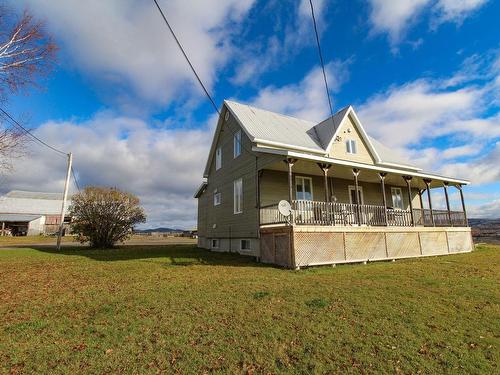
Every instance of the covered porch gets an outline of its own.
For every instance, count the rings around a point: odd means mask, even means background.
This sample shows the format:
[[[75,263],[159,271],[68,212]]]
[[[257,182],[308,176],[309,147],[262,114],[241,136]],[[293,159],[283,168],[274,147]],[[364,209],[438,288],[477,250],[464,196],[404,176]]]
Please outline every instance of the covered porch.
[[[259,192],[260,226],[291,224],[298,225],[327,226],[422,227],[468,227],[463,191],[464,181],[423,173],[419,171],[390,168],[340,161],[333,162],[304,160],[289,157],[282,161],[271,164],[259,173]],[[282,199],[289,200],[293,211],[289,218],[281,215],[278,210],[278,202]],[[451,188],[458,192],[460,209],[452,209],[450,203]],[[433,199],[444,202],[444,208],[435,209]],[[441,192],[440,199],[433,198],[437,190]]]

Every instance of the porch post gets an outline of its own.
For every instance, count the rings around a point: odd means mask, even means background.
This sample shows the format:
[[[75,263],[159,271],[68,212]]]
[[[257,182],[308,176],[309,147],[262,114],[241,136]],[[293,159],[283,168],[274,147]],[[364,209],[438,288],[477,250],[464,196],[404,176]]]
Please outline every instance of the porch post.
[[[293,210],[294,209],[295,209],[293,202],[293,183],[292,172],[293,166],[297,160],[297,159],[288,158],[285,160],[285,164],[286,162],[288,166],[288,175],[289,195],[289,202]],[[294,214],[292,214],[292,224],[294,221]]]
[[[403,176],[403,178],[406,182],[407,186],[408,197],[409,201],[410,212],[411,222],[411,226],[415,226],[414,216],[412,199],[411,190],[411,184],[412,176]]]
[[[331,165],[332,164],[317,163],[320,168],[323,172],[324,178],[325,200],[325,204],[326,210],[325,208],[326,216],[326,222],[329,223],[331,218],[330,215],[329,203],[330,199],[329,189],[328,178],[328,170],[330,169]]]
[[[423,209],[424,209],[422,196],[423,192],[423,191],[419,189],[418,193],[419,195],[420,208],[422,212],[422,218],[423,216]]]
[[[435,226],[433,214],[432,204],[430,190],[430,183],[433,181],[430,179],[425,179],[423,180],[426,185],[427,194],[428,198],[429,212],[430,212],[431,222],[432,226]]]
[[[324,176],[324,180],[325,198],[325,202],[327,202],[327,204],[330,200],[329,188],[328,179],[328,170],[330,169],[331,165],[332,164],[328,164],[318,163],[318,165],[323,172]]]
[[[385,187],[385,178],[387,174],[388,173],[382,172],[378,173],[378,174],[381,181],[381,187],[382,199],[384,210],[384,214],[385,224],[387,227],[388,223],[387,206],[386,194]]]
[[[447,213],[450,226],[454,226],[453,225],[451,218],[450,206],[448,192],[448,182],[443,182],[443,186],[445,197],[446,205],[447,209]]]
[[[462,189],[462,185],[455,185],[458,190],[459,190],[461,199],[462,208],[464,216],[465,225],[468,226],[468,222],[465,205],[463,193]]]
[[[359,169],[353,168],[352,171],[354,176],[355,188],[355,195],[356,213],[357,221],[358,225],[361,225],[360,214],[359,194],[358,189],[359,191],[358,184],[358,176],[360,172]]]
[[[295,164],[296,160],[297,159],[287,158],[287,159],[283,161],[287,164],[288,168],[288,174],[289,200],[290,204],[292,204],[293,196],[293,180],[292,175],[293,165]]]

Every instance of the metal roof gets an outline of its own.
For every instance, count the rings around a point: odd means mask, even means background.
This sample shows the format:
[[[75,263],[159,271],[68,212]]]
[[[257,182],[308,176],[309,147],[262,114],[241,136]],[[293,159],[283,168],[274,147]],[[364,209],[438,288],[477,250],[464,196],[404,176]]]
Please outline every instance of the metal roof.
[[[62,204],[62,194],[56,193],[49,193],[33,192],[13,190],[5,195],[0,197],[0,213],[19,214],[46,215],[60,215]],[[66,215],[71,202],[69,198],[66,208]]]
[[[320,154],[326,155],[328,147],[336,132],[347,114],[353,113],[354,109],[350,106],[344,107],[332,116],[317,124],[311,121],[303,120],[257,108],[248,105],[226,100],[225,103],[228,108],[237,119],[251,140],[256,143],[263,142],[273,142],[288,146],[291,148],[307,149],[312,152],[316,152]],[[373,147],[380,158],[382,163],[396,164],[414,169],[421,169],[414,166],[403,156],[383,145],[379,142],[368,136],[368,141],[371,142]]]
[[[315,122],[307,121],[257,108],[248,105],[226,100],[225,103],[234,116],[238,119],[243,128],[252,141],[259,140],[263,140],[311,149],[320,152],[324,151],[320,141],[314,130]]]
[[[14,190],[13,190],[4,195],[7,197],[13,198],[36,199],[58,200],[62,200],[64,194],[60,193],[37,192],[28,191]]]
[[[0,222],[29,222],[40,218],[41,216],[42,215],[12,214],[0,214]]]

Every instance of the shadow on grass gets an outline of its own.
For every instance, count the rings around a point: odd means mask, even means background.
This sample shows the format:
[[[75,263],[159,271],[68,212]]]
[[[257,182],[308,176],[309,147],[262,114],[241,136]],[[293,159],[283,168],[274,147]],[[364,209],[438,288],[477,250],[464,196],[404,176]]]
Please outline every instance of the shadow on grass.
[[[203,249],[198,248],[194,245],[177,245],[131,245],[121,246],[111,249],[93,249],[81,246],[64,246],[59,252],[52,246],[46,246],[42,245],[34,246],[29,246],[29,248],[46,253],[73,256],[83,256],[98,261],[104,261],[111,262],[115,261],[136,260],[159,259],[164,258],[167,262],[166,266],[218,265],[244,267],[266,267],[268,266],[257,262],[254,257],[245,256],[234,253],[213,252]]]

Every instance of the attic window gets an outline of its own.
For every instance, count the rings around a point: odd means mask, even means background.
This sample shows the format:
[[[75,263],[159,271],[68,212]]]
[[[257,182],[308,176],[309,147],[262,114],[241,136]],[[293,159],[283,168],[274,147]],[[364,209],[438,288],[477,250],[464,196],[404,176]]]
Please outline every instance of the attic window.
[[[346,149],[347,153],[352,154],[356,154],[357,152],[357,145],[355,140],[347,140],[346,143]]]

